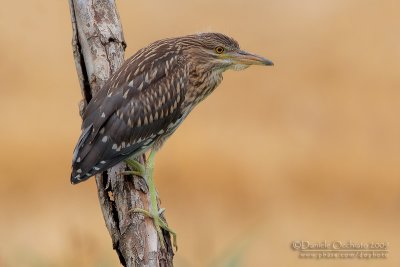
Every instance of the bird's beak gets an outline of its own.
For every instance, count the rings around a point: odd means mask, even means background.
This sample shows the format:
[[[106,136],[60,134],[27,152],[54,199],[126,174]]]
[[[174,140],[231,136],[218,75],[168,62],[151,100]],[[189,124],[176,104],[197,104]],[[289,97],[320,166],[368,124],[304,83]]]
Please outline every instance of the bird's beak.
[[[256,65],[273,66],[274,64],[273,62],[268,59],[265,58],[242,50],[239,50],[232,55],[232,59],[238,64],[248,65],[248,66],[252,65]]]

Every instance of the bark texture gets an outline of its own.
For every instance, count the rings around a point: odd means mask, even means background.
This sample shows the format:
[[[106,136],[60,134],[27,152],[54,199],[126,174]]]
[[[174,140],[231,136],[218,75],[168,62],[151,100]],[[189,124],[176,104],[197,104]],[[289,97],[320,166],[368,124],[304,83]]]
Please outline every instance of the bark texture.
[[[124,177],[118,174],[128,167],[122,162],[101,175],[96,175],[96,181],[99,200],[105,222],[112,240],[112,244],[118,255],[122,265],[128,267],[154,266],[173,267],[173,250],[168,232],[163,232],[166,243],[166,249],[161,249],[156,230],[151,219],[145,218],[142,214],[129,212],[133,208],[140,208],[149,210],[150,200],[147,185],[142,177]],[[69,0],[72,23],[73,35],[72,43],[75,62],[83,98],[79,106],[81,117],[90,100],[102,87],[109,78],[111,74],[121,66],[124,60],[125,43],[121,24],[114,0]],[[145,162],[144,155],[140,161]]]

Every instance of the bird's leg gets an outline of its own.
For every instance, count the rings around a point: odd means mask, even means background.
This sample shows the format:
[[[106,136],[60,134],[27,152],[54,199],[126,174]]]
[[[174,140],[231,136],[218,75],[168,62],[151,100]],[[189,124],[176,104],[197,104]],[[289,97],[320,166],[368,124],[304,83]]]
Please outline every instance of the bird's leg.
[[[129,158],[125,160],[126,164],[133,170],[129,171],[124,171],[120,173],[123,175],[135,175],[140,176],[144,178],[145,176],[146,167],[135,159],[133,158]]]
[[[177,246],[176,233],[171,229],[170,229],[166,223],[160,216],[165,209],[158,210],[157,196],[157,192],[154,183],[153,179],[154,163],[154,159],[155,153],[153,149],[150,153],[145,169],[145,178],[149,189],[150,201],[150,211],[138,208],[133,209],[130,211],[137,213],[141,213],[153,219],[154,224],[159,237],[162,248],[165,248],[165,242],[163,234],[161,228],[167,231],[172,235],[173,241],[173,245],[177,251]]]

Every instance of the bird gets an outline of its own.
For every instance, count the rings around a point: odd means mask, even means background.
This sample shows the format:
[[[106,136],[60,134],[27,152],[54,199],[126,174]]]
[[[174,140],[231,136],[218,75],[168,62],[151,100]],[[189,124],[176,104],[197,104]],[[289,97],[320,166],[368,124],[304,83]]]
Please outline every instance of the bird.
[[[152,200],[156,199],[156,192],[153,180],[154,156],[164,143],[175,131],[197,104],[198,104],[213,92],[223,79],[223,72],[227,70],[242,70],[252,65],[273,66],[273,61],[242,50],[236,40],[224,34],[215,32],[207,32],[178,37],[164,39],[156,41],[141,49],[123,63],[119,69],[113,73],[107,82],[89,102],[83,115],[82,131],[73,153],[71,179],[71,184],[77,184],[124,161],[131,167],[130,174],[137,174],[146,178]],[[160,238],[161,228],[175,234],[159,216],[156,201],[149,211],[134,209],[153,218]],[[144,166],[133,159],[149,151],[148,162]]]

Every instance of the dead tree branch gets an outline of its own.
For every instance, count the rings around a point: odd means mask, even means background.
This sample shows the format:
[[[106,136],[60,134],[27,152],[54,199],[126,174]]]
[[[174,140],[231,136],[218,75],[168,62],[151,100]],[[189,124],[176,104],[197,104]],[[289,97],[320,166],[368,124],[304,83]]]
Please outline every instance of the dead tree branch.
[[[113,247],[116,251],[122,265],[127,267],[156,266],[163,266],[168,267],[172,266],[173,252],[170,240],[169,233],[163,232],[167,245],[165,250],[161,248],[152,220],[145,218],[141,214],[128,212],[135,207],[149,210],[150,201],[146,184],[143,178],[137,177],[128,178],[118,175],[122,170],[126,170],[127,166],[122,162],[101,175],[96,175],[96,181],[99,200],[105,222],[112,240]],[[99,91],[112,74],[124,62],[124,50],[126,46],[119,17],[114,0],[69,0],[72,23],[73,35],[72,43],[75,62],[83,98],[80,105],[80,114],[82,115],[91,98]],[[143,155],[142,161],[146,160]]]

